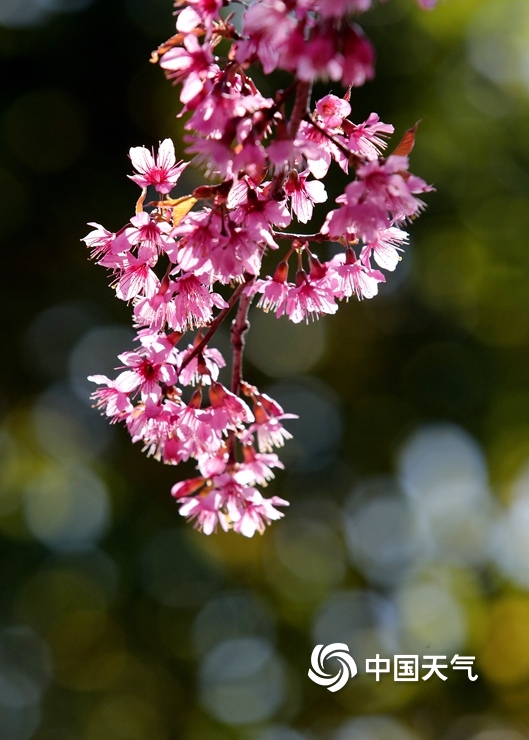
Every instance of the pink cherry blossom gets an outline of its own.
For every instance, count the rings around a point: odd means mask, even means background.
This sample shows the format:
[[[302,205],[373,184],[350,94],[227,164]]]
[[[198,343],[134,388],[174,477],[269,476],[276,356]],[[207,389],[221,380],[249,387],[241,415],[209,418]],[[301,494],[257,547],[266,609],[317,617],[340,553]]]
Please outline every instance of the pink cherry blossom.
[[[355,24],[346,35],[344,44],[343,59],[343,73],[341,79],[342,84],[345,86],[351,85],[357,87],[362,85],[368,80],[373,79],[374,75],[375,52],[371,42],[367,39],[359,26]]]
[[[191,33],[184,35],[183,47],[173,47],[163,55],[160,65],[166,72],[169,79],[183,83],[180,99],[182,103],[187,104],[202,93],[206,84],[215,77],[219,68],[214,62],[213,56],[208,46],[201,46],[195,35]]]
[[[219,11],[226,3],[222,0],[186,0],[186,7],[178,13],[177,24],[177,30],[184,32],[190,32],[194,28],[203,23],[208,33],[211,33],[213,26],[213,22],[219,18]]]
[[[324,17],[339,18],[350,13],[356,12],[359,13],[368,11],[372,4],[372,0],[319,0],[319,9]]]
[[[243,445],[244,465],[242,467],[248,472],[250,479],[265,487],[269,481],[275,477],[271,468],[279,468],[283,470],[284,466],[275,453],[262,453],[256,452],[254,448],[251,444]]]
[[[176,33],[152,55],[179,90],[187,149],[209,182],[187,191],[180,176],[189,163],[176,160],[174,142],[165,138],[155,152],[143,146],[131,147],[132,180],[143,190],[130,221],[113,232],[94,222],[84,241],[99,265],[109,270],[116,297],[131,304],[133,323],[137,330],[135,349],[120,353],[117,377],[89,376],[98,387],[90,397],[111,423],[120,422],[147,455],[170,466],[193,461],[198,475],[176,483],[171,490],[182,515],[208,536],[220,528],[251,537],[279,518],[288,503],[276,494],[265,499],[261,491],[283,466],[275,451],[293,436],[283,423],[297,416],[285,412],[279,403],[245,380],[243,357],[251,303],[295,323],[334,314],[341,300],[373,298],[385,277],[381,270],[395,271],[408,238],[405,227],[425,207],[420,196],[433,189],[408,170],[410,147],[405,138],[390,157],[381,157],[394,128],[372,113],[364,122],[353,123],[352,90],[374,76],[375,51],[356,20],[373,5],[372,0],[262,0],[241,5],[239,19],[231,15],[230,0],[184,0],[175,4]],[[310,224],[315,206],[328,200],[323,177],[336,177],[333,189],[347,176],[347,183],[322,222],[297,233],[291,223]],[[256,65],[266,74],[280,68],[291,81],[265,95],[259,90],[254,73]],[[232,361],[224,379],[225,358],[213,344],[224,321],[229,320]],[[339,90],[314,98],[313,81],[331,80]],[[318,246],[334,255],[331,259],[320,261],[313,251]],[[146,197],[149,186],[159,195],[153,202]],[[424,7],[433,7],[435,0],[417,0]],[[180,192],[167,196],[178,185]]]
[[[347,255],[341,254],[334,257],[329,263],[329,271],[331,276],[336,278],[336,284],[335,293],[338,298],[348,298],[355,294],[359,300],[366,298],[373,298],[378,292],[378,283],[385,282],[384,275],[379,271],[368,268],[359,260],[355,259],[354,252],[350,251]]]
[[[182,385],[195,385],[200,382],[203,385],[208,385],[213,381],[218,380],[220,368],[225,367],[226,363],[222,355],[218,349],[206,347],[199,353],[191,356],[195,349],[193,345],[189,345],[188,348],[180,353],[180,367],[186,361],[186,365],[179,371],[179,380]]]
[[[139,388],[143,401],[148,397],[155,401],[160,400],[162,393],[161,384],[172,385],[176,382],[177,376],[175,367],[171,360],[171,354],[165,347],[159,352],[152,346],[143,348],[138,352],[126,352],[119,355],[119,359],[130,369],[125,371],[118,376],[117,382],[131,391]]]
[[[314,207],[314,203],[324,203],[327,199],[327,195],[324,184],[316,180],[306,182],[310,171],[308,169],[300,173],[295,170],[291,170],[289,177],[285,185],[285,191],[291,200],[291,207],[297,218],[301,223],[306,223],[311,219]]]
[[[262,294],[257,304],[257,306],[267,312],[270,310],[274,311],[285,302],[291,289],[294,285],[283,280],[284,281],[269,276],[264,280],[258,280],[246,291],[251,295],[258,293]]]
[[[408,241],[408,234],[395,226],[379,231],[376,239],[363,247],[360,258],[362,262],[366,267],[370,267],[370,257],[372,256],[379,267],[393,272],[401,259],[398,251],[403,251],[401,245]]]
[[[92,250],[90,256],[93,259],[99,259],[112,249],[112,243],[116,235],[109,231],[99,224],[91,221],[88,225],[96,227],[83,239],[87,247],[88,247]]]
[[[264,73],[268,74],[278,66],[280,51],[281,47],[285,44],[296,25],[295,19],[290,15],[287,5],[281,0],[264,0],[250,6],[245,15],[243,31],[245,35],[251,37],[249,41],[239,43],[237,47],[237,60],[241,62],[246,61],[255,53],[263,65]]]
[[[111,424],[124,418],[133,411],[133,407],[128,396],[128,391],[119,380],[111,380],[106,375],[89,375],[88,380],[103,386],[92,394],[96,406],[104,411],[107,416],[111,418]]]
[[[319,120],[323,123],[324,127],[330,130],[334,130],[340,128],[343,122],[351,113],[351,106],[347,101],[334,95],[329,94],[317,101],[316,108]]]
[[[348,144],[352,152],[368,159],[377,159],[382,151],[386,148],[387,142],[381,137],[386,137],[390,135],[394,132],[394,126],[381,122],[377,113],[371,113],[367,120],[360,124],[356,125],[349,122],[345,130],[349,135],[348,140]]]
[[[187,167],[187,163],[176,163],[174,144],[170,139],[165,139],[159,146],[156,159],[153,152],[149,152],[145,147],[131,147],[129,153],[134,169],[140,174],[129,176],[136,184],[143,188],[153,185],[160,194],[169,193],[176,184],[183,170]]]
[[[150,267],[144,262],[138,259],[129,253],[121,262],[119,277],[115,280],[116,288],[116,296],[122,300],[127,301],[141,294],[151,298],[156,292],[160,283],[156,275]]]

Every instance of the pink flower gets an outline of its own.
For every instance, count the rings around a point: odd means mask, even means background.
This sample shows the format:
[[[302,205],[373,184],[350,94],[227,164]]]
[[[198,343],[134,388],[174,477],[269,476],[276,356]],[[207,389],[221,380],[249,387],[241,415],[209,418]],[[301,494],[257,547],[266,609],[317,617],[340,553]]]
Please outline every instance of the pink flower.
[[[164,348],[159,350],[154,346],[142,348],[139,352],[126,352],[118,356],[125,366],[130,368],[119,375],[117,381],[132,391],[138,388],[144,401],[149,397],[154,401],[158,401],[162,394],[161,384],[166,385],[173,385],[177,379],[176,369],[171,359],[171,352]]]
[[[251,537],[258,531],[261,535],[265,530],[266,525],[283,517],[285,515],[274,507],[281,506],[289,506],[288,502],[278,496],[274,496],[269,499],[265,499],[256,489],[248,488],[244,490],[244,505],[238,508],[239,519],[234,521],[232,525],[233,531],[242,534],[247,537]]]
[[[296,285],[290,288],[286,298],[279,306],[275,316],[280,317],[286,313],[291,321],[298,323],[304,320],[308,322],[309,318],[313,319],[318,318],[322,314],[335,314],[338,308],[333,292],[324,281],[312,280],[304,270],[298,270],[296,277]]]
[[[316,110],[319,118],[323,123],[325,128],[334,129],[340,128],[343,122],[351,112],[351,106],[347,101],[334,95],[329,94],[317,101]]]
[[[99,224],[94,222],[89,222],[88,226],[94,226],[95,230],[82,239],[88,247],[92,250],[90,256],[93,259],[97,259],[105,255],[112,247],[112,243],[116,235],[109,231]]]
[[[245,177],[233,186],[228,197],[228,207],[233,208],[231,218],[234,223],[245,225],[253,234],[262,235],[267,241],[271,225],[278,226],[282,228],[288,226],[291,220],[285,201],[279,202],[270,198],[268,194],[269,187],[256,187],[250,178]]]
[[[368,11],[372,4],[372,0],[319,0],[318,6],[320,11],[324,17],[339,18],[350,13],[356,12],[358,13]]]
[[[335,129],[326,129],[328,136],[321,132],[308,122],[302,120],[295,143],[307,160],[308,167],[313,176],[319,179],[325,177],[329,169],[332,160],[333,158],[346,173],[348,169],[348,161],[344,154],[334,142],[330,140],[329,136],[333,136],[339,140],[342,139],[345,145],[345,139],[339,135]]]
[[[222,431],[212,424],[213,420],[210,410],[200,408],[202,395],[200,390],[196,390],[188,404],[184,406],[178,421],[178,425],[175,431],[180,439],[187,444],[191,456],[197,458],[203,455],[215,455],[221,446],[222,442]]]
[[[117,378],[114,382],[105,375],[97,375],[88,376],[88,380],[95,383],[106,386],[99,389],[92,394],[91,398],[95,400],[96,407],[102,409],[108,417],[111,417],[111,423],[121,420],[133,411],[133,407],[128,396],[128,391]]]
[[[395,131],[392,125],[381,122],[378,115],[372,112],[366,121],[357,125],[347,122],[347,127],[344,126],[344,130],[349,134],[348,144],[352,152],[366,158],[371,160],[379,157],[380,152],[386,148],[387,142],[382,138],[392,134]]]
[[[165,222],[157,222],[152,215],[146,212],[141,212],[130,219],[131,225],[121,230],[112,244],[112,254],[107,254],[100,264],[113,268],[112,255],[124,253],[136,246],[138,253],[138,258],[144,262],[148,262],[153,266],[156,262],[158,255],[164,251],[170,253],[174,248],[174,241],[167,235],[171,227]],[[119,265],[119,261],[115,264]]]
[[[244,463],[239,466],[247,472],[250,480],[262,485],[266,486],[269,480],[275,478],[271,468],[277,467],[284,470],[284,466],[275,453],[258,453],[251,444],[246,444],[243,447]]]
[[[279,280],[274,277],[267,276],[264,280],[256,280],[252,286],[245,291],[252,296],[258,293],[262,294],[256,306],[262,308],[266,313],[270,310],[276,310],[286,299],[293,284]]]
[[[135,169],[139,174],[128,177],[142,188],[152,185],[161,194],[169,193],[176,184],[183,170],[187,167],[187,163],[176,163],[174,144],[170,139],[165,139],[159,146],[158,153],[155,160],[154,152],[150,152],[144,147],[132,147],[128,153]]]
[[[251,94],[246,90],[241,75],[232,75],[229,86],[217,81],[208,95],[198,102],[191,117],[184,127],[188,130],[193,130],[205,136],[213,136],[218,139],[222,138],[233,125],[234,121],[250,118],[255,114],[270,108],[274,105],[273,99],[264,97],[257,91]]]
[[[183,32],[189,32],[199,24],[203,23],[209,33],[211,33],[214,21],[219,19],[219,11],[226,3],[222,0],[186,0],[187,7],[179,12],[177,22],[177,30]]]
[[[367,268],[360,260],[357,260],[351,248],[346,254],[340,254],[334,257],[328,264],[330,275],[336,278],[336,284],[335,293],[338,298],[347,298],[355,294],[360,301],[363,298],[373,298],[378,292],[378,282],[385,282],[385,277],[381,272]]]
[[[342,29],[345,35],[343,57],[343,74],[341,79],[342,85],[346,87],[350,85],[357,87],[361,86],[368,80],[373,79],[374,75],[375,52],[371,43],[365,36],[361,28],[355,24],[353,27]]]
[[[120,300],[128,301],[140,294],[151,297],[155,294],[160,284],[156,275],[149,267],[146,263],[129,254],[122,262],[121,269],[121,273],[116,282],[116,295]]]
[[[263,66],[265,74],[272,72],[278,65],[280,50],[287,41],[290,34],[296,26],[296,22],[289,12],[287,5],[281,0],[262,0],[251,5],[246,12],[244,18],[244,35],[251,37],[249,42],[240,42],[237,46],[236,59],[240,62],[244,62],[256,53]]]
[[[403,250],[399,245],[405,243],[408,239],[408,234],[395,226],[379,231],[376,239],[363,247],[360,257],[362,263],[368,267],[370,266],[370,257],[373,256],[377,264],[381,267],[390,271],[394,270],[401,258],[398,252]]]
[[[207,482],[202,478],[196,478],[173,487],[172,492],[180,507],[180,514],[191,520],[195,519],[195,527],[207,534],[213,533],[219,524],[226,532],[229,528],[251,538],[256,532],[263,533],[266,525],[284,515],[274,507],[289,505],[285,500],[275,496],[267,500],[254,488],[245,484],[246,473],[236,467],[234,470],[220,473]],[[195,490],[199,491],[194,495],[189,495]]]
[[[307,182],[307,178],[309,174],[308,169],[300,173],[292,169],[284,188],[286,193],[291,199],[291,207],[300,222],[306,223],[311,219],[313,211],[314,203],[324,203],[327,199],[327,194],[323,183],[316,180]]]
[[[216,278],[223,283],[227,283],[234,278],[241,277],[245,274],[258,275],[261,268],[261,262],[266,246],[277,250],[278,246],[274,240],[269,229],[262,228],[257,224],[246,227],[240,227],[230,220],[225,223],[225,233],[216,244],[210,246],[210,259]]]
[[[270,415],[266,412],[262,404],[256,403],[254,407],[256,422],[250,426],[249,430],[250,434],[257,433],[257,438],[258,448],[261,453],[271,453],[274,447],[282,447],[287,440],[292,439],[291,433],[283,427],[280,420],[286,418],[298,418],[294,415],[288,414]]]
[[[199,273],[212,271],[210,256],[212,247],[220,242],[224,228],[222,219],[219,213],[204,208],[202,211],[189,213],[171,232],[171,237],[181,237],[172,252],[168,253],[169,258],[178,264],[183,271]]]
[[[219,369],[225,366],[226,362],[218,349],[206,347],[198,354],[192,358],[179,373],[179,380],[182,385],[195,385],[200,382],[203,385],[209,385],[212,381],[216,381],[219,376]],[[180,367],[194,349],[193,345],[189,345],[188,348],[180,353]]]
[[[210,47],[206,44],[201,46],[194,34],[190,33],[184,36],[183,43],[184,47],[172,47],[162,57],[160,65],[167,73],[168,78],[183,83],[180,97],[181,103],[188,104],[203,92],[205,84],[215,76],[220,69],[214,62]]]
[[[215,382],[210,385],[209,394],[212,409],[211,413],[212,423],[215,429],[221,433],[231,429],[235,429],[245,423],[250,423],[254,421],[254,417],[252,413],[245,402],[237,396],[229,391],[221,383]]]
[[[213,317],[213,307],[220,309],[229,306],[219,294],[210,291],[194,273],[185,273],[170,284],[171,296],[171,301],[173,305],[173,310],[170,323],[171,327],[178,331],[182,331],[209,324]]]
[[[387,159],[382,161],[376,160],[370,161],[358,168],[358,175],[365,184],[367,193],[371,200],[376,201],[396,218],[400,219],[417,215],[424,206],[423,202],[415,197],[416,193],[429,192],[432,188],[421,179],[408,173],[408,158],[396,155],[390,155]]]
[[[337,50],[339,46],[338,32],[331,27],[324,30],[314,29],[310,41],[305,38],[304,29],[299,26],[292,34],[285,45],[281,60],[281,66],[287,69],[295,70],[298,78],[308,82],[318,79],[330,79],[337,82],[342,78],[343,70],[343,55]]]
[[[183,497],[178,502],[180,507],[179,513],[189,521],[195,520],[195,528],[207,535],[209,535],[215,532],[219,523],[224,531],[228,531],[229,528],[228,519],[225,513],[220,510],[223,502],[221,493],[217,490],[212,489],[208,494],[192,497]]]

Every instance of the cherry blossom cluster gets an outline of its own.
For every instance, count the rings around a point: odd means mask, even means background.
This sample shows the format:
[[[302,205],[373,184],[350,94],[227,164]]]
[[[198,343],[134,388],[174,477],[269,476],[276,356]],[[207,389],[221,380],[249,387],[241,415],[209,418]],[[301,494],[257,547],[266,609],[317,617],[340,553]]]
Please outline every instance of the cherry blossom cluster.
[[[373,77],[375,53],[356,18],[371,7],[371,0],[258,0],[245,7],[237,22],[226,0],[186,0],[176,6],[176,33],[152,55],[178,87],[188,151],[210,181],[187,194],[171,196],[189,162],[177,161],[173,142],[166,138],[155,152],[139,146],[129,150],[134,173],[128,177],[141,189],[133,218],[115,233],[96,223],[84,240],[98,264],[108,269],[117,298],[131,305],[138,348],[119,355],[122,370],[114,380],[100,374],[89,377],[100,387],[92,394],[96,404],[112,423],[122,422],[149,455],[169,465],[195,460],[199,475],[175,484],[172,491],[182,514],[208,535],[219,527],[251,536],[282,515],[278,508],[289,504],[276,495],[265,499],[260,491],[282,465],[275,451],[291,436],[281,422],[289,417],[277,402],[243,379],[242,360],[250,303],[297,323],[336,312],[341,300],[372,298],[385,278],[382,270],[394,271],[408,237],[403,227],[424,208],[420,195],[433,189],[407,169],[416,129],[412,128],[388,157],[384,155],[393,128],[374,113],[361,123],[351,121],[351,90]],[[316,230],[304,234],[304,226],[313,220],[314,207],[329,199],[323,181],[332,167],[341,169],[350,180]],[[218,379],[226,359],[209,342],[231,311],[232,364],[229,388]],[[269,98],[261,94],[249,73],[259,66],[266,75],[280,68],[292,74],[292,84]],[[312,103],[312,82],[325,79],[344,86],[344,96],[328,94]],[[322,243],[332,256],[321,261],[312,249]],[[301,231],[287,231],[292,223],[301,224]],[[435,3],[421,0],[423,8]]]

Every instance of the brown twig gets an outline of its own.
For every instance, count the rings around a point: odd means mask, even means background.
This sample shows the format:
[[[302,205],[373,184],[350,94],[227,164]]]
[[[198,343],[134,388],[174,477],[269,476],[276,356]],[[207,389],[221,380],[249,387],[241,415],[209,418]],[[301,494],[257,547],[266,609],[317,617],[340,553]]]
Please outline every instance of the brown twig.
[[[246,285],[254,278],[252,276],[243,283],[237,286],[230,298],[227,307],[222,309],[209,326],[208,330],[202,339],[195,346],[191,352],[184,360],[180,368],[180,372],[201,352],[211,339],[219,327],[233,307],[239,298]]]
[[[239,396],[242,380],[242,365],[245,342],[245,336],[250,326],[248,319],[248,313],[253,297],[243,293],[239,299],[239,304],[236,316],[231,325],[231,342],[233,349],[231,392],[236,395]],[[231,430],[228,436],[227,445],[230,464],[235,464],[236,460],[236,447],[235,449],[236,438],[235,431]]]
[[[302,242],[308,241],[319,242],[319,243],[333,241],[337,241],[333,239],[328,235],[325,235],[320,233],[312,234],[297,234],[286,232],[279,232],[273,231],[273,236],[278,239],[298,240]]]
[[[250,326],[248,319],[248,312],[253,297],[246,294],[242,294],[239,300],[239,305],[236,316],[231,325],[231,342],[233,349],[233,358],[232,373],[231,392],[238,396],[242,380],[242,360],[245,342],[245,335]]]
[[[289,124],[289,135],[291,139],[295,138],[298,132],[301,123],[309,113],[309,107],[312,89],[312,82],[299,81],[296,91],[296,96],[292,113]]]
[[[298,81],[296,85],[296,95],[292,112],[284,138],[294,140],[298,132],[301,123],[308,114],[312,88],[312,82]],[[284,167],[275,172],[270,187],[270,195],[275,200],[283,200],[285,196],[283,186],[288,173]]]
[[[325,128],[320,125],[307,113],[304,117],[305,121],[310,124],[318,131],[334,144],[342,153],[346,155],[350,164],[353,159],[359,162],[362,160],[349,150],[346,145],[334,138],[334,136],[326,131]]]

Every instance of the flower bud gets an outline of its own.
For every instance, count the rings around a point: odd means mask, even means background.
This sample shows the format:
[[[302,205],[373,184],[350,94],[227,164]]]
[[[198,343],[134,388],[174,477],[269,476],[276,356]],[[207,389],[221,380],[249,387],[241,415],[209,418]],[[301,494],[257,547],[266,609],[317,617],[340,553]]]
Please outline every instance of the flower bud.
[[[308,277],[307,274],[304,269],[299,269],[296,274],[296,278],[295,282],[297,288],[304,284],[303,283],[307,281]]]
[[[284,283],[288,280],[288,263],[285,261],[283,261],[278,264],[273,277],[274,282]]]
[[[193,394],[189,402],[188,407],[197,409],[201,408],[202,400],[202,392],[199,387]]]
[[[355,263],[357,261],[357,257],[355,252],[351,247],[347,247],[346,252],[346,264],[350,265]]]
[[[316,256],[311,254],[309,257],[310,271],[310,275],[311,279],[316,280],[323,278],[326,274],[327,270],[322,264]]]

